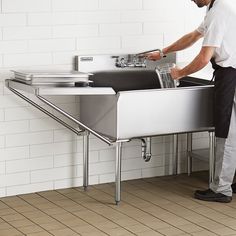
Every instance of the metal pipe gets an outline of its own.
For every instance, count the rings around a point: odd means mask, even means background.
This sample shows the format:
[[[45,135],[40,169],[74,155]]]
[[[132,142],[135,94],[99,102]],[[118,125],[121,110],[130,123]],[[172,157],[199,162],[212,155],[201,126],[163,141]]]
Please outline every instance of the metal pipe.
[[[66,112],[49,101],[43,97],[37,94],[36,93],[36,97],[40,100],[47,104],[47,105],[51,107],[65,116],[69,119],[76,123],[84,129],[88,131],[106,143],[110,145],[112,144],[112,142],[106,138],[102,136],[95,131],[91,129],[79,121],[75,118],[70,115]]]
[[[192,150],[192,133],[187,133],[187,172],[189,177],[192,172],[192,154],[191,156]]]
[[[89,184],[89,132],[87,131],[84,132],[83,141],[83,186],[85,191],[86,191]]]
[[[209,131],[209,184],[213,182],[214,178],[215,161],[215,135],[214,131]]]
[[[155,52],[156,51],[161,52],[161,49],[154,49],[146,51],[139,53],[134,55],[138,56],[148,53]]]
[[[35,107],[56,121],[76,134],[79,135],[83,132],[85,131],[79,131],[66,123],[62,120],[51,113],[28,98],[16,90],[10,87],[9,88],[9,84],[7,84],[8,89],[21,98]]]
[[[174,161],[175,163],[173,165],[173,174],[174,172],[177,176],[178,172],[178,164],[179,160],[177,159],[179,159],[178,150],[178,134],[174,134],[173,136],[174,140],[174,145],[173,143],[174,147]]]
[[[151,137],[146,137],[148,138],[142,138],[141,140],[142,144],[141,149],[142,147],[142,157],[145,161],[146,162],[150,161],[151,157],[152,157],[151,150]]]
[[[116,205],[118,205],[121,199],[121,158],[122,146],[122,142],[117,142],[116,145],[116,153],[115,170],[115,180],[116,184],[115,191],[115,197]]]

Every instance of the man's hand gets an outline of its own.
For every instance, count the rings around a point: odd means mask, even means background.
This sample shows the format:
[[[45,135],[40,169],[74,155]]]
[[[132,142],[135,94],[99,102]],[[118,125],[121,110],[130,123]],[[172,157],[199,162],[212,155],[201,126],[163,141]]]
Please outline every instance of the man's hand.
[[[154,61],[159,60],[162,58],[160,52],[158,51],[154,52],[153,52],[145,54],[144,55],[146,59]]]
[[[179,79],[180,79],[185,76],[181,73],[182,71],[180,68],[176,67],[175,67],[171,69],[171,74],[170,72],[172,79],[176,80]]]

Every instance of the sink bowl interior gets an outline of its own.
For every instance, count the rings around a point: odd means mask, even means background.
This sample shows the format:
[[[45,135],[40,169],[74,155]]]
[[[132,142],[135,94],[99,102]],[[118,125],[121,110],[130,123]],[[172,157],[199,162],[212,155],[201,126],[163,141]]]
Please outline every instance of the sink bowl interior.
[[[137,70],[132,69],[128,70],[114,70],[108,71],[110,70],[104,71],[94,72],[92,76],[90,76],[89,80],[93,81],[90,86],[97,87],[111,87],[116,91],[114,92],[125,91],[135,90],[154,89],[161,88],[157,75],[155,70]],[[192,77],[185,77],[180,80],[180,87],[185,87],[198,86],[209,85],[210,83],[209,81]]]

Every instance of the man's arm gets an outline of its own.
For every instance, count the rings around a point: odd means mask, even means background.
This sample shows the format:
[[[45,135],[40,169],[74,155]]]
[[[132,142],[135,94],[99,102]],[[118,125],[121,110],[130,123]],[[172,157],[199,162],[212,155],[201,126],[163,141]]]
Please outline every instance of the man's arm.
[[[171,71],[171,75],[173,79],[179,79],[188,75],[196,72],[200,70],[207,65],[213,56],[215,49],[215,47],[212,47],[204,46],[199,53],[194,59],[192,62],[182,69],[177,68],[173,68]]]
[[[175,42],[169,46],[163,49],[162,51],[165,55],[166,54],[173,52],[179,51],[187,48],[191,46],[197,41],[204,36],[199,32],[196,30],[192,32],[185,35]],[[146,54],[147,55],[147,59],[152,60],[160,60],[161,58],[160,52],[155,52]]]
[[[169,46],[163,49],[162,51],[165,55],[166,54],[173,52],[179,51],[187,48],[191,46],[201,38],[204,36],[199,32],[196,30],[192,32],[185,35],[175,42]]]

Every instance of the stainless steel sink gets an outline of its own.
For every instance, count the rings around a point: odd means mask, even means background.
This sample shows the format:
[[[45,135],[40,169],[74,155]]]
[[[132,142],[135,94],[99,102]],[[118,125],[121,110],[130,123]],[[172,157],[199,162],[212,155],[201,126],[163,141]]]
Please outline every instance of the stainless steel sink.
[[[73,85],[67,86],[63,85],[58,87],[56,83],[46,86],[41,84],[35,85],[23,83],[14,80],[6,80],[6,85],[12,92],[78,135],[83,133],[84,137],[84,156],[83,171],[84,181],[83,185],[86,189],[88,185],[89,167],[89,135],[92,133],[107,144],[116,146],[115,177],[116,186],[115,191],[115,200],[117,204],[120,200],[121,178],[121,157],[122,143],[129,141],[135,138],[141,138],[146,137],[149,143],[146,147],[150,146],[150,136],[173,134],[176,138],[178,133],[188,133],[202,131],[214,132],[213,121],[213,86],[207,81],[189,77],[182,79],[178,88],[161,89],[158,77],[155,71],[156,63],[152,62],[147,62],[146,68],[142,68],[144,64],[142,63],[135,64],[125,63],[129,67],[133,65],[137,66],[141,65],[140,69],[122,68],[116,69],[117,61],[117,57],[122,62],[124,56],[116,57],[109,55],[98,55],[96,56],[83,56],[77,57],[78,67],[81,72],[90,72],[94,74],[88,78],[93,81],[93,87],[77,87]],[[48,100],[44,95],[76,95],[80,96],[80,117],[74,117]],[[47,105],[78,125],[80,130],[76,129],[68,123],[56,116],[54,114],[23,94],[21,91],[34,94],[40,101]],[[213,160],[214,152],[214,136],[210,134],[210,160]],[[169,55],[160,62],[175,62],[175,55]],[[177,161],[178,152],[177,147],[174,154]],[[178,148],[177,142],[175,138],[175,144]],[[213,176],[212,170],[210,175]]]
[[[90,80],[94,80],[93,87],[111,87],[116,91],[116,95],[92,96],[85,96],[81,98],[80,106],[81,121],[98,132],[114,140],[121,140],[142,137],[178,133],[193,132],[207,130],[213,126],[213,86],[209,85],[209,81],[199,79],[191,77],[187,77],[182,79],[178,88],[160,89],[160,85],[155,71],[148,70],[138,71],[133,69],[128,71],[107,71],[94,73]]]

